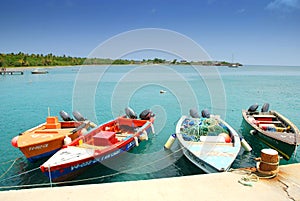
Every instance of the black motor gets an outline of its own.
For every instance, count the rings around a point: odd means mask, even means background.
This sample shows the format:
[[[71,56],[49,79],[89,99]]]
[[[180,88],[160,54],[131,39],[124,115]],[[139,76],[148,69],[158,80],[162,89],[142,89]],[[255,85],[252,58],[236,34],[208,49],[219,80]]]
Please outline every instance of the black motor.
[[[73,121],[73,120],[68,113],[63,110],[59,112],[59,113],[61,117],[64,121]]]
[[[194,118],[200,118],[200,116],[197,110],[198,109],[192,108],[194,109],[190,109],[189,113],[190,111],[190,116]]]
[[[201,114],[203,118],[210,118],[210,114],[208,110],[209,109],[205,109],[201,111]]]
[[[137,119],[137,116],[135,112],[129,107],[128,107],[126,108],[125,109],[125,113],[128,118],[133,119]]]
[[[253,104],[255,105],[251,105],[248,110],[250,112],[255,112],[257,110],[258,106],[258,104]]]
[[[139,119],[146,120],[150,120],[150,118],[155,116],[155,114],[149,109],[145,109],[147,110],[142,111],[139,116],[141,118]]]
[[[84,121],[87,119],[85,118],[84,118],[82,114],[81,114],[77,111],[73,111],[73,115],[77,121]]]
[[[269,108],[269,103],[264,103],[264,105],[262,107],[261,112],[268,112]]]

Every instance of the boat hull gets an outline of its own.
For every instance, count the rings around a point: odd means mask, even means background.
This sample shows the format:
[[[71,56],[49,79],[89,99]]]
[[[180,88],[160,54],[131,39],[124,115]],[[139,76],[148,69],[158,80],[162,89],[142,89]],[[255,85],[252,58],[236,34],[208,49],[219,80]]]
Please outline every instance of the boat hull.
[[[295,150],[297,145],[300,141],[299,132],[298,128],[290,121],[285,117],[279,113],[275,111],[270,111],[266,113],[257,112],[254,114],[250,114],[248,111],[244,110],[242,111],[243,119],[243,125],[246,125],[247,129],[244,129],[249,133],[271,148],[275,149],[285,160],[289,160],[293,154]],[[279,132],[275,130],[273,131],[269,131],[262,128],[257,120],[253,121],[254,115],[260,115],[261,118],[266,115],[270,115],[274,117],[272,121],[274,124],[274,118],[276,118],[277,122],[286,127],[289,127],[289,131],[285,132]]]
[[[136,144],[134,140],[133,140],[118,148],[105,153],[99,155],[95,155],[91,156],[79,161],[76,161],[72,163],[57,167],[49,168],[42,170],[45,176],[49,177],[54,182],[58,182],[72,179],[76,177],[86,170],[88,168],[92,166],[100,163],[104,161],[104,160],[108,160],[113,158],[123,153],[123,152],[127,152],[136,146]]]
[[[195,119],[184,116],[178,121],[176,128],[176,134],[180,145],[184,155],[187,159],[199,168],[206,173],[214,173],[228,171],[238,154],[240,150],[241,145],[240,143],[240,139],[236,131],[229,125],[225,122],[221,120],[222,124],[226,126],[230,131],[233,139],[231,143],[227,143],[223,142],[222,143],[216,142],[194,142],[186,141],[183,136],[182,131],[182,126],[184,121],[189,120],[193,121]]]
[[[148,121],[132,119],[128,119],[121,117],[109,122],[103,124],[86,134],[80,137],[75,140],[67,147],[60,150],[40,167],[41,171],[53,182],[58,182],[72,179],[88,168],[96,164],[98,164],[107,160],[110,160],[126,152],[139,145],[139,141],[144,139],[148,140],[148,137],[145,138],[145,135],[149,135],[150,133],[154,133],[153,126],[154,118]],[[82,140],[89,141],[89,139],[94,138],[99,135],[104,136],[103,130],[107,131],[107,127],[114,128],[117,122],[122,122],[122,125],[118,123],[118,125],[124,129],[130,125],[135,124],[139,125],[132,134],[130,132],[123,140],[108,144],[103,147],[102,149],[100,145],[91,145],[84,143],[81,146],[80,144]],[[129,125],[125,125],[126,122]],[[114,133],[113,131],[108,133]],[[117,134],[113,134],[114,137]],[[127,133],[126,131],[123,132]]]
[[[261,132],[255,128],[255,127],[250,124],[244,119],[243,120],[243,124],[242,124],[244,128],[244,132],[256,138],[269,147],[276,150],[285,160],[289,160],[293,153],[294,153],[296,146],[297,145],[292,145],[275,139],[267,136],[262,132]]]
[[[78,138],[81,134],[81,130],[88,127],[88,123],[71,121],[65,122],[58,122],[56,117],[47,117],[47,119],[51,119],[56,122],[54,124],[44,123],[37,126],[28,130],[13,138],[12,143],[13,146],[19,149],[30,162],[35,162],[38,160],[49,157],[55,153],[64,146],[64,140],[67,135],[71,140]],[[53,127],[51,126],[56,125]]]
[[[33,163],[39,160],[50,157],[51,156],[64,146],[64,138],[66,137],[60,137],[62,138],[58,138],[40,143],[32,144],[27,146],[21,147],[19,147],[20,150],[29,161]],[[73,140],[79,137],[80,136],[79,133],[75,133],[71,135],[68,136],[72,139]]]

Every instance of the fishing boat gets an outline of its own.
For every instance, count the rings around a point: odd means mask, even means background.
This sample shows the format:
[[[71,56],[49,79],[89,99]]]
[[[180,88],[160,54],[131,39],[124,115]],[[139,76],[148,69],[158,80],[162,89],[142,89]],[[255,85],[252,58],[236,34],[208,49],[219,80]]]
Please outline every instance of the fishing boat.
[[[148,140],[148,134],[154,131],[153,124],[156,116],[149,110],[144,110],[140,115],[140,119],[138,119],[134,111],[130,108],[125,108],[126,115],[118,117],[93,129],[84,135],[76,139],[66,147],[60,150],[40,166],[41,171],[52,181],[56,182],[59,181],[69,180],[75,177],[92,165],[106,161],[116,157],[117,156],[132,149],[133,147],[138,146],[140,141],[144,140]]]
[[[36,69],[32,71],[31,70],[31,74],[46,74],[49,72],[47,70],[41,69]]]
[[[190,117],[186,116],[182,116],[177,123],[176,128],[176,135],[185,157],[206,173],[214,173],[228,171],[239,153],[241,146],[240,138],[238,134],[230,125],[220,118],[220,116],[211,114],[206,110],[202,110],[202,118],[195,109],[190,109]]]
[[[269,110],[269,105],[270,104],[266,103],[262,106],[261,111],[257,111],[259,106],[258,104],[251,105],[248,110],[242,110],[242,114],[243,118],[246,123],[250,128],[250,134],[256,137],[268,146],[278,151],[278,152],[285,160],[289,160],[298,145],[299,145],[300,141],[299,129],[292,122],[277,111],[273,110]]]
[[[26,131],[13,138],[11,142],[13,146],[20,149],[20,150],[30,162],[34,162],[40,159],[48,157],[52,155],[57,151],[63,147],[63,145],[79,137],[82,133],[87,131],[93,124],[87,120],[85,120],[79,112],[73,112],[77,118],[82,121],[76,121],[71,118],[65,111],[61,111],[60,114],[64,121],[59,121],[57,116],[49,116],[46,118],[46,122],[41,124]]]

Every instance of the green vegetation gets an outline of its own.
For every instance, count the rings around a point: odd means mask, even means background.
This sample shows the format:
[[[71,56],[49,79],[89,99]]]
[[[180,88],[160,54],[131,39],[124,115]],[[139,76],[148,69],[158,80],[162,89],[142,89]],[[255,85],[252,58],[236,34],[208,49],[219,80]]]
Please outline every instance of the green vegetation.
[[[72,57],[68,57],[64,55],[62,56],[56,56],[52,54],[42,55],[44,54],[27,54],[20,52],[17,54],[12,53],[8,54],[0,54],[0,67],[17,67],[38,66],[57,66],[76,65],[82,65],[85,59],[84,58]]]
[[[157,58],[139,61],[135,60],[119,59],[114,60],[107,58],[108,59],[96,58],[87,58],[64,56],[66,55],[60,56],[56,56],[50,53],[46,55],[40,54],[27,54],[20,52],[17,54],[13,53],[5,54],[0,52],[0,67],[15,67],[44,66],[63,66],[86,65],[100,65],[109,64],[118,65],[141,64],[145,65],[150,64],[166,64],[177,65],[175,64],[184,65],[193,65],[216,66],[230,66],[231,63],[223,61],[222,62],[214,61],[195,61],[197,62],[191,61],[189,62],[185,60],[178,61],[175,58],[173,61],[169,61],[162,59]],[[238,63],[234,63],[240,66],[242,65]]]

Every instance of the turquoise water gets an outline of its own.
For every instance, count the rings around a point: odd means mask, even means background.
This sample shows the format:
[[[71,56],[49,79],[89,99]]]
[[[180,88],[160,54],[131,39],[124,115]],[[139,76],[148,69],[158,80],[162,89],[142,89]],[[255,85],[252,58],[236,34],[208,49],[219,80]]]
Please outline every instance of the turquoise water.
[[[183,157],[176,142],[170,151],[162,149],[170,134],[174,133],[176,122],[182,114],[188,114],[188,110],[195,107],[199,109],[208,108],[212,113],[219,114],[242,135],[243,135],[253,148],[251,153],[241,150],[232,168],[244,167],[256,165],[253,158],[258,157],[264,145],[252,139],[249,134],[242,132],[242,119],[241,110],[246,109],[252,104],[257,103],[261,105],[266,102],[270,103],[270,108],[280,112],[300,127],[300,120],[298,116],[300,91],[300,67],[272,66],[244,66],[239,68],[188,66],[91,66],[87,67],[48,68],[49,74],[33,75],[27,69],[23,75],[10,75],[0,76],[1,111],[0,122],[0,151],[1,155],[0,164],[0,187],[11,186],[31,187],[25,185],[41,185],[49,186],[49,180],[37,169],[43,161],[32,164],[28,162],[19,150],[11,146],[10,140],[19,133],[44,122],[49,108],[51,115],[57,115],[61,109],[69,113],[76,109],[89,119],[98,124],[124,113],[124,108],[129,105],[139,114],[143,110],[149,108],[156,113],[155,133],[148,141],[144,141],[127,155],[122,156],[108,163],[95,166],[80,176],[75,180],[93,178],[97,179],[63,184],[67,185],[110,182],[146,179],[202,174],[203,173]],[[295,163],[300,162],[300,151],[298,150],[294,157],[288,161],[281,160],[281,164]],[[158,92],[163,89],[167,92],[162,94]]]

